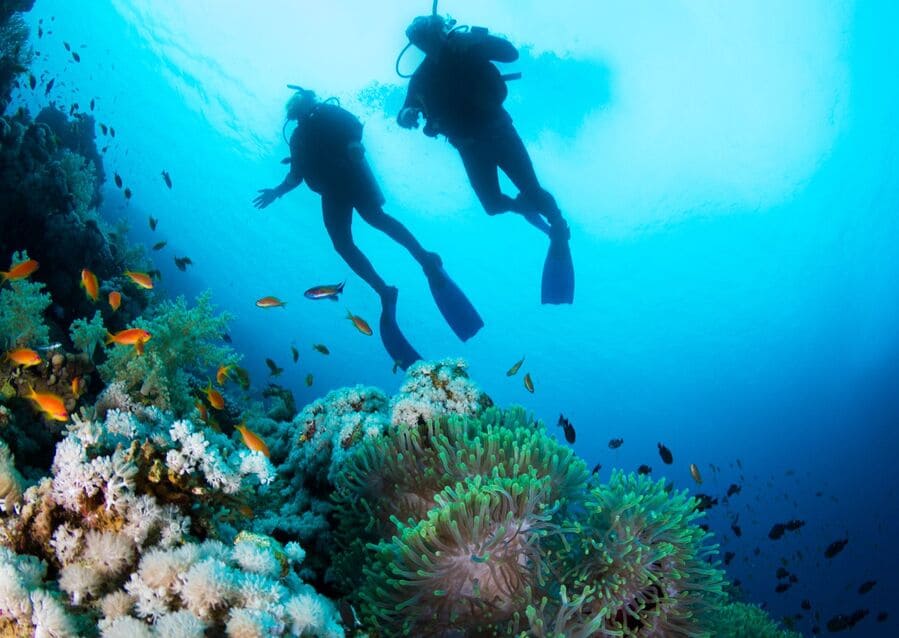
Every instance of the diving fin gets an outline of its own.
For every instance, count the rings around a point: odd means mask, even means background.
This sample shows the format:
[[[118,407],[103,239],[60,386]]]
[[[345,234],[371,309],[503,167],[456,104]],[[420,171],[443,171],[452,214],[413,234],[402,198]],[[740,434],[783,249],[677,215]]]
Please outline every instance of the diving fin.
[[[395,287],[382,298],[382,311],[380,319],[380,333],[382,341],[389,355],[397,366],[405,370],[416,361],[422,358],[404,336],[400,330],[396,320],[396,310],[397,292]]]
[[[541,303],[546,304],[573,304],[574,292],[574,271],[567,233],[550,233],[550,244],[544,264],[542,280]]]
[[[432,295],[441,313],[449,326],[460,340],[466,341],[473,336],[484,326],[484,322],[473,305],[464,293],[449,276],[442,267],[435,267],[426,273]]]

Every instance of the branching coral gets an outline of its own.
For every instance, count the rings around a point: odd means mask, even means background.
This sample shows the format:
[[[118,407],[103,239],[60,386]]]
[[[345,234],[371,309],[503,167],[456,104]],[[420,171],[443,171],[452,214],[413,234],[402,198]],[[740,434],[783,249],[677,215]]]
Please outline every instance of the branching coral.
[[[103,323],[101,312],[98,309],[90,321],[83,319],[77,319],[73,321],[70,327],[70,336],[74,346],[79,350],[87,355],[89,359],[93,359],[94,352],[98,346],[102,346],[107,335],[107,331]]]
[[[44,284],[25,280],[11,282],[0,290],[0,346],[7,348],[18,346],[33,346],[45,345],[49,339],[49,331],[44,319],[44,313],[51,303],[50,296],[44,292]],[[15,259],[13,263],[17,263],[23,259]]]
[[[149,331],[153,338],[145,344],[145,354],[138,356],[133,348],[114,346],[108,353],[108,359],[100,368],[101,377],[108,383],[118,382],[124,384],[135,398],[165,410],[171,410],[180,415],[186,414],[193,408],[194,400],[190,390],[192,382],[196,384],[202,381],[210,369],[215,370],[221,363],[236,359],[234,352],[222,342],[221,335],[226,331],[229,315],[215,314],[209,292],[198,297],[195,307],[190,309],[182,296],[173,302],[167,301],[160,304],[150,319],[140,318],[133,325]]]
[[[703,514],[696,511],[696,500],[688,498],[686,491],[668,495],[663,481],[655,482],[645,475],[627,474],[616,471],[608,484],[592,488],[586,500],[586,513],[570,524],[576,531],[565,546],[557,549],[566,570],[557,595],[527,610],[534,636],[569,636],[574,638],[598,635],[616,635],[636,638],[665,635],[700,636],[709,634],[701,622],[711,607],[721,604],[723,573],[708,561],[717,548],[707,543],[710,535],[694,522]]]

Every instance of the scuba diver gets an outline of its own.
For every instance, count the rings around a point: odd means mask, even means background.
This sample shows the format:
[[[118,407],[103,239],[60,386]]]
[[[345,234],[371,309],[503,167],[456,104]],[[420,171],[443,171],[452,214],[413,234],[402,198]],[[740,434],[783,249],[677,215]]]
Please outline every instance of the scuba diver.
[[[397,61],[397,72],[403,77],[411,77],[405,101],[397,117],[398,124],[405,129],[418,128],[421,114],[425,119],[424,133],[432,138],[442,133],[458,151],[471,185],[488,216],[508,212],[518,213],[550,237],[550,247],[544,265],[542,288],[542,304],[573,303],[574,275],[569,245],[570,231],[553,196],[540,185],[528,153],[503,105],[508,92],[505,81],[518,78],[521,74],[502,75],[492,62],[512,62],[518,59],[518,50],[505,39],[489,34],[485,28],[453,28],[456,22],[437,15],[435,0],[431,16],[416,17],[405,33],[409,41]],[[411,44],[420,49],[426,57],[411,76],[401,75],[398,61]],[[519,193],[514,199],[501,192],[497,170],[501,168],[518,189]]]
[[[435,253],[426,251],[405,226],[383,210],[384,197],[365,158],[362,143],[362,125],[356,117],[336,104],[334,100],[319,101],[314,92],[294,85],[288,85],[296,92],[287,103],[285,128],[293,120],[297,125],[290,139],[290,169],[283,182],[274,188],[261,189],[252,202],[257,208],[263,209],[305,181],[313,191],[321,195],[324,224],[335,249],[353,271],[365,281],[380,296],[382,308],[380,327],[382,341],[393,360],[404,369],[421,358],[401,333],[396,323],[397,288],[387,284],[353,241],[351,225],[354,208],[368,224],[381,231],[406,248],[423,269],[438,307],[452,329],[464,342],[483,326],[483,321],[467,298],[443,270],[441,258]]]

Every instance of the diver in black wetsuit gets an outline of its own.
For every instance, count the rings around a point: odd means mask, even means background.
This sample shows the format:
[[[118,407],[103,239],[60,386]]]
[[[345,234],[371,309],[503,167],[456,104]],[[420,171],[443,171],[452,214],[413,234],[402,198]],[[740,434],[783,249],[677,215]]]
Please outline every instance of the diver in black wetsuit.
[[[488,34],[486,29],[451,30],[452,23],[434,14],[416,18],[405,32],[409,41],[425,53],[426,57],[411,77],[406,98],[397,120],[402,128],[418,128],[420,114],[426,118],[424,133],[432,137],[443,134],[458,151],[471,184],[485,211],[491,215],[512,211],[523,215],[556,242],[555,251],[566,253],[570,231],[553,196],[540,185],[527,151],[503,105],[508,92],[504,79],[492,62],[514,62],[519,53],[507,40]],[[571,303],[573,296],[573,272],[563,265],[559,273],[553,272],[549,279],[544,274],[544,303]],[[520,191],[514,199],[501,192],[498,177],[498,169],[502,169]]]
[[[404,368],[420,357],[408,343],[396,327],[395,314],[398,289],[388,285],[353,241],[351,225],[354,208],[372,226],[385,233],[407,249],[424,270],[437,303],[450,325],[463,340],[473,335],[483,324],[473,307],[442,269],[442,261],[436,253],[426,251],[405,226],[382,210],[385,200],[365,158],[362,143],[362,125],[357,118],[334,103],[317,100],[314,92],[291,86],[297,91],[286,105],[286,120],[298,122],[290,140],[290,172],[276,188],[262,189],[252,202],[261,210],[305,181],[313,191],[321,195],[323,220],[334,247],[350,268],[377,292],[382,301],[381,337],[394,360]],[[461,335],[456,316],[463,310],[465,323]],[[456,310],[456,314],[446,314],[445,305]]]

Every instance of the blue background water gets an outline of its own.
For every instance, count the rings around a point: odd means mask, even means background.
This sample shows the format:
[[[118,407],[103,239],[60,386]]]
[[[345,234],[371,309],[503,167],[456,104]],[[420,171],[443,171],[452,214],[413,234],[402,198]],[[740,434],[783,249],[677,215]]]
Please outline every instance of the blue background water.
[[[378,299],[334,254],[321,222],[318,198],[303,186],[261,213],[249,203],[257,189],[281,182],[287,149],[280,136],[287,83],[299,83],[334,97],[364,120],[367,151],[394,214],[430,249],[437,251],[488,323],[470,343],[458,343],[437,312],[419,269],[403,250],[356,219],[354,236],[386,279],[400,288],[399,321],[411,341],[426,358],[463,356],[473,376],[499,404],[521,403],[552,425],[562,411],[577,428],[576,450],[589,462],[633,470],[641,463],[693,490],[687,464],[696,462],[706,478],[701,490],[720,499],[732,481],[744,490],[709,513],[712,527],[736,557],[728,572],[777,616],[797,613],[804,597],[826,618],[862,607],[872,610],[854,635],[896,635],[897,510],[899,397],[899,172],[896,115],[899,105],[899,4],[883,1],[693,3],[672,1],[604,6],[584,0],[561,3],[445,0],[440,7],[464,23],[487,25],[521,46],[523,79],[511,84],[508,105],[544,183],[556,196],[571,224],[577,279],[576,303],[571,308],[539,305],[539,278],[547,240],[517,217],[487,218],[471,193],[452,147],[394,125],[405,84],[392,70],[408,20],[431,4],[342,2],[326,9],[314,2],[187,2],[39,0],[28,21],[44,20],[34,74],[57,78],[51,97],[63,106],[96,98],[96,117],[117,129],[105,159],[135,193],[129,203],[110,182],[105,189],[104,215],[130,220],[134,242],[169,241],[166,250],[154,254],[167,293],[193,295],[209,287],[218,306],[234,314],[233,340],[256,379],[265,376],[264,356],[287,368],[282,380],[303,404],[335,387],[363,382],[394,391],[401,381],[377,338],[361,336],[344,318],[347,307],[377,325]],[[340,304],[302,300],[307,286],[348,280]],[[773,522],[803,518],[807,527],[774,543],[766,537]],[[800,581],[783,595],[773,593],[782,557]],[[268,293],[289,301],[286,310],[259,310],[252,303]],[[851,543],[835,560],[823,559],[824,547],[847,532]],[[676,464],[663,467],[655,450],[659,440],[672,449]],[[506,378],[506,369],[523,355],[528,357],[518,377]],[[19,101],[37,107],[44,93],[25,90]],[[172,256],[189,256],[195,265],[181,274]],[[738,513],[744,536],[734,539],[728,524]],[[537,391],[528,395],[520,380],[530,371]],[[879,583],[862,597],[855,590],[867,578]],[[410,51],[401,64],[409,72],[421,57]],[[316,341],[332,348],[328,359],[310,349]],[[302,352],[298,366],[289,362],[292,342]],[[62,46],[65,40],[82,56],[76,64]],[[612,436],[626,439],[617,452],[606,447]],[[168,191],[159,174],[165,168],[175,183]],[[148,214],[161,220],[155,234],[146,225]],[[884,625],[873,622],[881,609],[892,613]],[[302,383],[307,371],[316,375],[313,388]]]

